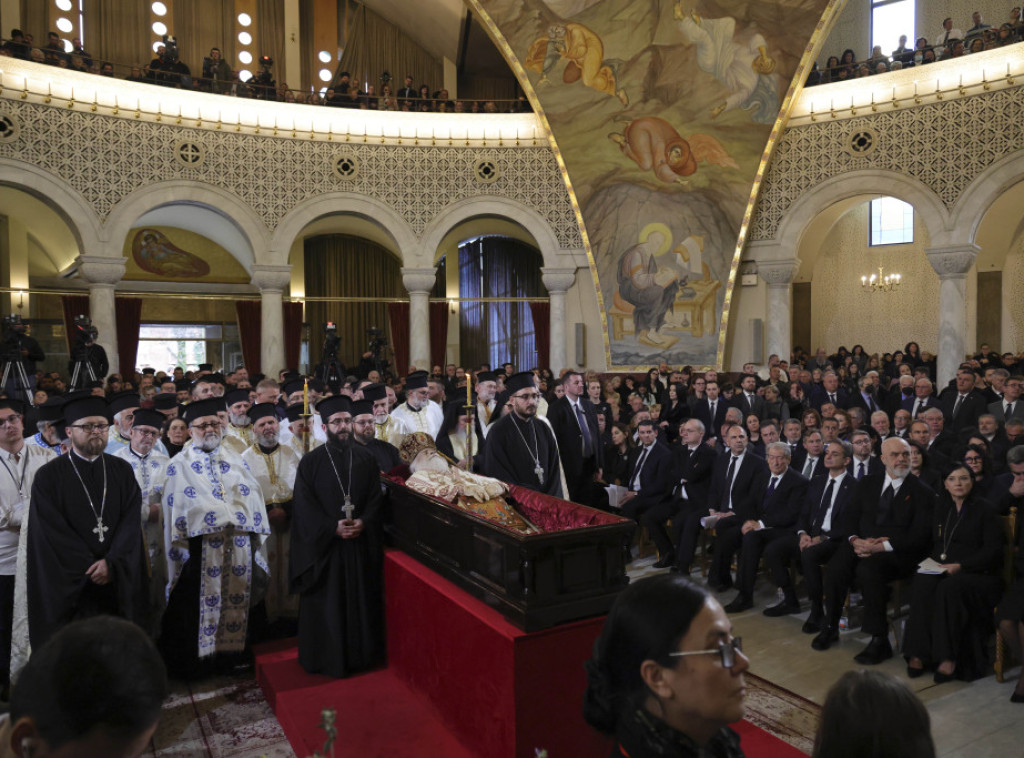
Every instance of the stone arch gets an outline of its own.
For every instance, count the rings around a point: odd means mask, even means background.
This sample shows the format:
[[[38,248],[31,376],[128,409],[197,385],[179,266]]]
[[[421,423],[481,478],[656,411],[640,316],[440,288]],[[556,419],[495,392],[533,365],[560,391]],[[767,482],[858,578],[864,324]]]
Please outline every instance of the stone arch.
[[[187,180],[172,180],[157,183],[141,188],[120,201],[113,209],[104,226],[108,243],[116,245],[117,255],[136,220],[149,211],[166,206],[199,206],[216,214],[234,227],[244,237],[250,248],[251,260],[238,260],[250,272],[254,263],[268,263],[270,235],[265,225],[253,209],[232,193],[219,187]]]
[[[415,257],[418,246],[416,236],[408,222],[391,207],[372,197],[346,192],[336,192],[317,196],[304,201],[291,209],[274,230],[272,244],[274,263],[287,264],[292,244],[309,224],[326,216],[350,214],[362,217],[380,227],[393,243],[392,252],[407,265],[410,257]]]
[[[92,207],[83,196],[62,179],[34,165],[0,158],[0,184],[20,190],[38,199],[56,212],[67,224],[79,246],[79,254],[100,254],[102,250],[102,223]]]
[[[932,245],[938,244],[948,236],[951,225],[949,214],[941,200],[931,189],[915,178],[885,170],[865,170],[846,173],[829,179],[806,190],[789,208],[779,223],[776,239],[791,246],[792,251],[798,250],[801,237],[809,224],[817,215],[830,206],[845,199],[861,195],[893,196],[912,205],[926,227]]]
[[[432,220],[422,235],[419,249],[420,259],[415,263],[407,261],[406,265],[426,268],[434,266],[434,255],[446,235],[459,224],[476,217],[491,216],[511,221],[524,229],[533,237],[542,256],[545,267],[565,266],[558,256],[559,245],[556,237],[548,222],[533,209],[511,199],[488,196],[479,196],[458,201],[448,206]]]
[[[968,242],[974,242],[980,225],[986,214],[996,200],[1013,186],[1024,180],[1024,151],[1018,151],[1001,159],[987,168],[971,182],[952,210],[951,217],[951,228],[956,229],[959,239]]]

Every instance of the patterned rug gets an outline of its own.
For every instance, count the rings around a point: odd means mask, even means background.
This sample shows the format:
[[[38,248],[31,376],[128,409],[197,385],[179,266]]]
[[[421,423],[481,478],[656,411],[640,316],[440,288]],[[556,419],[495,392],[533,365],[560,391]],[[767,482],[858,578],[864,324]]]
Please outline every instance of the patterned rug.
[[[162,716],[147,757],[229,758],[294,758],[294,753],[256,681],[250,677],[229,677],[223,676],[190,684],[176,681],[171,683],[171,694],[164,706]]]
[[[746,720],[809,755],[812,750],[820,712],[820,706],[802,697],[747,672],[745,676],[747,685]]]

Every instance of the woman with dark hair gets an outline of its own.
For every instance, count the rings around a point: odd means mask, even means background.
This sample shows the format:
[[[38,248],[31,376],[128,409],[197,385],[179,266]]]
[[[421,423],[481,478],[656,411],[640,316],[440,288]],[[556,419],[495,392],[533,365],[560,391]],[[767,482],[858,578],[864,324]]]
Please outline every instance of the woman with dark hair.
[[[926,708],[904,682],[877,671],[862,670],[846,672],[830,690],[821,711],[821,719],[811,758],[888,758],[893,755],[902,758],[932,758],[936,755],[930,729],[930,719]]]
[[[839,60],[836,56],[830,56],[827,61],[825,69],[822,73],[822,83],[832,82],[836,78],[837,71],[840,65]]]
[[[802,412],[801,419],[805,432],[805,433],[812,430],[820,430],[821,422],[821,415],[814,409],[808,409]]]
[[[187,423],[184,420],[177,417],[173,417],[164,422],[162,437],[162,441],[167,450],[168,457],[173,457],[178,454],[188,441],[189,437],[189,431]]]
[[[868,357],[861,344],[855,344],[852,349],[850,354],[854,362],[856,363],[861,374],[865,373]]]
[[[706,378],[702,375],[698,375],[692,380],[687,399],[687,403],[692,412],[692,410],[696,403],[705,398],[706,384]]]
[[[980,444],[968,444],[961,460],[971,469],[974,480],[974,491],[977,497],[987,498],[995,480],[992,460],[986,448]]]
[[[611,443],[604,449],[604,465],[603,474],[605,483],[625,486],[628,482],[629,470],[629,458],[633,443],[627,424],[619,423],[613,423],[610,433]]]
[[[910,460],[911,472],[924,483],[935,492],[939,492],[941,488],[941,482],[939,474],[933,467],[929,465],[929,458],[926,448],[918,442],[908,439],[906,440],[910,446]]]
[[[613,755],[634,758],[738,758],[743,756],[738,735],[727,726],[743,718],[745,691],[743,674],[750,665],[722,607],[703,587],[675,574],[664,574],[633,582],[617,597],[594,648],[594,657],[586,663],[588,686],[584,697],[583,716],[593,728],[616,739]]]
[[[782,422],[790,418],[790,409],[788,404],[780,399],[780,395],[778,387],[774,385],[766,385],[764,389],[764,419],[775,419]]]
[[[856,57],[855,52],[851,49],[845,49],[840,59],[840,64],[845,67],[853,66],[856,62]]]
[[[662,407],[660,416],[662,432],[668,441],[674,441],[678,436],[678,430],[681,423],[690,416],[690,410],[686,400],[686,390],[685,385],[678,383],[671,383],[667,392],[667,402]]]
[[[762,458],[765,456],[765,445],[761,437],[760,429],[761,425],[760,418],[755,414],[752,413],[747,415],[744,420],[743,425],[748,435],[748,448]]]
[[[918,343],[911,341],[906,344],[903,352],[904,352],[903,362],[908,363],[913,368],[922,363],[920,349]]]
[[[919,677],[932,666],[936,666],[935,683],[949,682],[956,676],[969,680],[979,675],[984,654],[978,655],[967,643],[973,619],[983,620],[990,627],[991,610],[998,600],[1001,589],[1000,571],[1003,560],[1003,531],[997,513],[990,503],[973,492],[973,473],[963,461],[946,466],[942,480],[944,489],[932,516],[932,541],[929,557],[937,564],[936,573],[915,573],[911,593],[910,612],[903,647],[909,677]]]

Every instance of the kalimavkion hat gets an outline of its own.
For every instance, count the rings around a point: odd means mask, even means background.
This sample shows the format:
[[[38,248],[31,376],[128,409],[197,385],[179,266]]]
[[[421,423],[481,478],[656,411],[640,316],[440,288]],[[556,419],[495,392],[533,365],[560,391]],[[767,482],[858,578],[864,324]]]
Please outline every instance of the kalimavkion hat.
[[[63,417],[67,426],[71,426],[83,418],[92,417],[102,417],[109,422],[108,407],[103,398],[88,395],[83,397],[76,397],[66,402],[63,407]]]
[[[270,417],[277,418],[276,409],[276,404],[267,402],[255,404],[251,407],[247,414],[254,425],[259,418]]]
[[[536,388],[536,381],[533,372],[526,371],[517,373],[507,378],[505,385],[510,396],[515,394],[521,390],[527,388]]]
[[[221,411],[226,410],[223,398],[208,398],[194,401],[185,406],[183,419],[190,424],[199,418],[209,416],[215,416]]]
[[[351,413],[351,403],[348,397],[343,395],[329,397],[321,400],[316,408],[325,424],[330,420],[333,415],[342,412]]]
[[[164,415],[158,411],[147,409],[139,409],[134,414],[133,427],[146,426],[155,428],[158,430],[162,429],[162,426],[166,419]]]

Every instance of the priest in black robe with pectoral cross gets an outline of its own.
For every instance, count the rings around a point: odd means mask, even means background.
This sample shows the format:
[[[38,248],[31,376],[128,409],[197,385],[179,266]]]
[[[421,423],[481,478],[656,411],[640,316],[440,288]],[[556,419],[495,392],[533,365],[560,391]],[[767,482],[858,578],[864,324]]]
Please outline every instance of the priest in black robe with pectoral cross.
[[[536,416],[540,397],[533,372],[519,372],[506,380],[506,388],[509,393],[512,411],[494,423],[490,429],[484,449],[484,475],[560,498],[564,497],[560,462],[556,440],[551,427]]]
[[[130,464],[105,452],[109,422],[105,400],[94,396],[71,398],[64,406],[64,420],[73,446],[68,455],[61,456],[41,467],[36,475],[32,488],[26,551],[29,636],[32,647],[37,649],[62,627],[75,620],[103,614],[117,615],[144,626],[148,590],[141,527],[141,493]]]
[[[298,660],[307,672],[342,677],[383,664],[385,653],[382,528],[383,508],[378,463],[364,447],[353,442],[351,406],[347,397],[337,396],[324,399],[317,405],[329,441],[304,456],[299,464],[293,499],[291,548],[289,572],[292,592],[300,595],[298,630]]]

